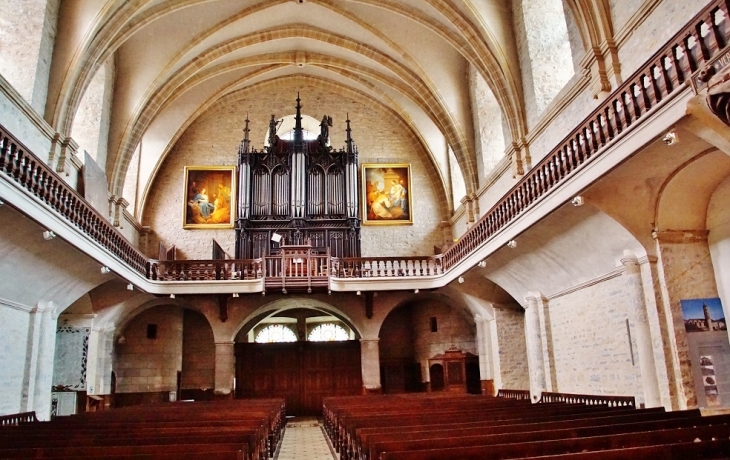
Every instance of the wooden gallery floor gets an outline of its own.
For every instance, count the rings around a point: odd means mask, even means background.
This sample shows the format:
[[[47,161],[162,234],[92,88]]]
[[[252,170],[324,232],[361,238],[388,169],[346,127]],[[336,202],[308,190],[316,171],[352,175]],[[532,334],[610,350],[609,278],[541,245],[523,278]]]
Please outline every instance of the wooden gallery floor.
[[[295,417],[288,420],[281,445],[275,455],[274,460],[336,460],[338,457],[334,452],[326,437],[322,426],[315,417]]]

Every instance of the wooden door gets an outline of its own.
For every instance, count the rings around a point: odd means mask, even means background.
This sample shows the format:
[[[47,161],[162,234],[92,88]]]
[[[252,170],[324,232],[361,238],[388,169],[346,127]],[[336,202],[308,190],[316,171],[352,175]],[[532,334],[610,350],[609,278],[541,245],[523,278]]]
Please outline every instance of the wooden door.
[[[291,415],[321,415],[322,398],[328,396],[362,394],[362,381],[360,361],[360,341],[348,341],[346,342],[305,342],[270,344],[244,343],[236,344],[236,398],[267,397],[282,397],[286,399],[287,413]]]

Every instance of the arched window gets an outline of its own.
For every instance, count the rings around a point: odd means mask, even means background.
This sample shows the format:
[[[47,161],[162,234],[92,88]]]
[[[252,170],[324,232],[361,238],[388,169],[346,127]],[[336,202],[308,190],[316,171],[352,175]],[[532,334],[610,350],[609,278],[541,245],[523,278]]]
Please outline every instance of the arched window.
[[[304,129],[302,131],[304,140],[317,140],[318,135],[308,130]],[[288,141],[294,140],[294,129],[278,136],[280,139],[285,140],[290,140]]]
[[[294,332],[289,328],[279,324],[274,324],[264,328],[256,335],[255,342],[258,343],[271,343],[292,342],[296,342],[297,338]]]
[[[329,341],[344,341],[349,340],[349,334],[344,328],[338,325],[330,323],[325,323],[317,326],[309,333],[308,341],[320,342]]]

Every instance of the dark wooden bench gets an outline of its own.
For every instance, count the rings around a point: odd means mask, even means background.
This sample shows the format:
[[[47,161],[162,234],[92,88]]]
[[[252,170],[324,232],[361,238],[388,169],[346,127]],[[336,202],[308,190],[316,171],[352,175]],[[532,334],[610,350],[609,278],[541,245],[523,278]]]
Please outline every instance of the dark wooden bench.
[[[727,440],[730,432],[730,424],[718,424],[706,426],[616,434],[565,439],[495,444],[485,444],[483,440],[475,436],[473,442],[467,438],[428,440],[420,442],[419,450],[384,452],[380,454],[379,460],[440,460],[446,458],[456,458],[463,460],[530,458],[539,456],[621,449],[696,442],[696,440],[709,441],[720,438]],[[417,447],[413,443],[410,447]],[[458,446],[452,444],[459,442]]]

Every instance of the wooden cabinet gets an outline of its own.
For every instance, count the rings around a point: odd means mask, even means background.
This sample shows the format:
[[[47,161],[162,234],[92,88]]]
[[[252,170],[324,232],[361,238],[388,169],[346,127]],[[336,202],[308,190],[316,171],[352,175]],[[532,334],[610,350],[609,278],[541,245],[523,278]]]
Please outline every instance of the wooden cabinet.
[[[430,381],[430,385],[431,391],[445,391],[457,393],[462,393],[473,392],[474,382],[474,378],[472,370],[476,364],[478,371],[478,356],[468,352],[464,352],[456,348],[450,348],[450,349],[429,359]],[[479,376],[477,372],[476,379],[477,388],[479,383]]]

